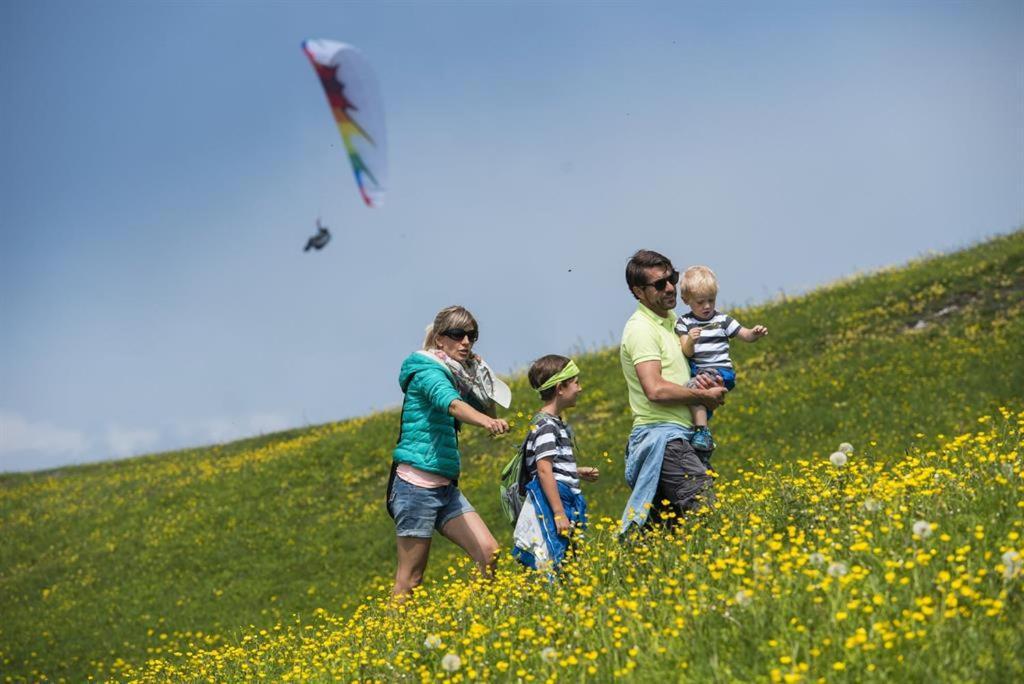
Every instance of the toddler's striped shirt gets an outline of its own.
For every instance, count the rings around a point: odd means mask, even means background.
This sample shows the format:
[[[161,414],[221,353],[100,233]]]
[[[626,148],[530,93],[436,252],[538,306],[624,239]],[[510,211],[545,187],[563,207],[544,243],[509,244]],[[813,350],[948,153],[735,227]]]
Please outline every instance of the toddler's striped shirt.
[[[697,369],[714,368],[732,368],[729,352],[729,340],[737,334],[742,326],[730,316],[716,310],[710,319],[700,320],[692,310],[678,317],[675,330],[679,336],[688,334],[691,329],[698,327],[703,330],[700,336],[695,342],[692,360]]]

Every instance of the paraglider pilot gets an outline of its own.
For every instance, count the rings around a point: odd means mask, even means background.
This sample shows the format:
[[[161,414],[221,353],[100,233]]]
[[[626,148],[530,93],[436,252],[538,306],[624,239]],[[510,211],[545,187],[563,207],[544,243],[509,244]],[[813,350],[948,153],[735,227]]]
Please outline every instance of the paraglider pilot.
[[[325,246],[327,245],[331,238],[328,228],[322,225],[320,220],[318,217],[316,224],[318,230],[317,234],[309,238],[305,246],[304,251],[309,251],[312,247],[319,251]]]

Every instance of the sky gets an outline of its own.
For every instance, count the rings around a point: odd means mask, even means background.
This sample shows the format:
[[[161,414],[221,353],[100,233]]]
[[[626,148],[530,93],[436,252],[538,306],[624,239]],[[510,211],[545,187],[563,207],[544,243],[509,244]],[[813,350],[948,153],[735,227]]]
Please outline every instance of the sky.
[[[1024,225],[1024,6],[1021,2],[317,3],[219,3],[35,2],[0,3],[0,471],[27,471],[209,444],[348,417],[401,404],[397,370],[439,308],[466,305],[481,324],[477,350],[499,373],[523,370],[534,357],[613,345],[635,305],[622,275],[627,258],[640,247],[661,251],[681,267],[704,262],[719,274],[721,309],[802,292],[844,276],[959,247]],[[374,66],[386,110],[390,176],[386,206],[363,207],[318,81],[299,46],[304,38],[331,38],[358,46]],[[322,252],[301,251],[320,215],[334,238]]]

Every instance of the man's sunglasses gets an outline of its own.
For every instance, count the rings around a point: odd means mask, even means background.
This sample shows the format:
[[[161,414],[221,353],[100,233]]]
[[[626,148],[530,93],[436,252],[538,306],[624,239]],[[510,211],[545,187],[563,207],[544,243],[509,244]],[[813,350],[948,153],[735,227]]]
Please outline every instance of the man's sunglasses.
[[[479,334],[476,329],[467,330],[460,328],[451,328],[440,333],[440,334],[455,341],[461,342],[464,338],[468,336],[470,342],[474,343],[478,340]]]
[[[673,270],[671,274],[667,276],[646,284],[646,286],[654,287],[656,290],[660,291],[665,290],[668,283],[675,285],[678,283],[680,275],[678,271]]]

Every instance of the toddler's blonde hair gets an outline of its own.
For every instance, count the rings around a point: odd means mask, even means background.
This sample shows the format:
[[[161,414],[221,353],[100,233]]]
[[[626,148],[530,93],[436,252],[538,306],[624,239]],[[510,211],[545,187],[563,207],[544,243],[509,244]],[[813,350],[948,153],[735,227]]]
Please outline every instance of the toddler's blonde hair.
[[[686,268],[681,280],[681,295],[684,302],[689,303],[699,298],[717,296],[718,290],[718,282],[715,274],[708,266],[697,265]]]

